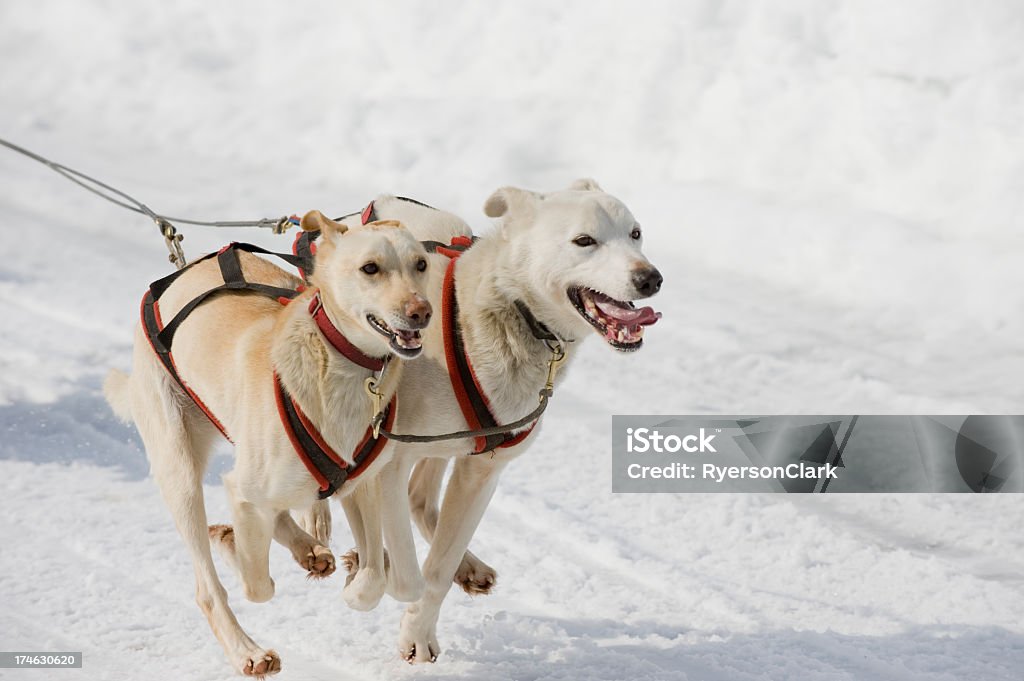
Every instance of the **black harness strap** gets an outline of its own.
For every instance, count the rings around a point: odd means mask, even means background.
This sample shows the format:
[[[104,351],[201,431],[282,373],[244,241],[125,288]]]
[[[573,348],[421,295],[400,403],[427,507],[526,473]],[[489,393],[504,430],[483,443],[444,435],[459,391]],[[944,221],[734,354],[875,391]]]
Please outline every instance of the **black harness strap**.
[[[546,325],[539,321],[526,304],[521,299],[517,299],[513,302],[529,328],[533,336],[540,340],[556,342],[560,342],[560,339],[554,334],[550,330]]]
[[[291,263],[294,257],[272,252],[249,244],[231,244],[215,254],[225,284],[208,290],[197,296],[184,306],[157,334],[157,340],[160,345],[169,351],[176,331],[189,315],[200,305],[212,297],[226,291],[236,292],[249,291],[270,297],[292,299],[300,293],[294,289],[271,286],[247,281],[244,277],[238,257],[237,251],[258,252],[277,256]]]

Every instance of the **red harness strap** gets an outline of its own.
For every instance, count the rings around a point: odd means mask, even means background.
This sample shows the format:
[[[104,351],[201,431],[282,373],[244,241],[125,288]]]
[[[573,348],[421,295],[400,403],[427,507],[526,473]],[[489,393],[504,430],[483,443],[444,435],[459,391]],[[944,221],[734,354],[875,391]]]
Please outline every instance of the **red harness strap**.
[[[319,499],[331,497],[346,481],[356,479],[370,466],[384,448],[387,440],[382,436],[374,437],[372,428],[368,427],[364,436],[353,452],[351,467],[332,449],[295,401],[288,393],[276,372],[274,372],[275,397],[280,418],[288,437],[301,461],[320,486]],[[393,397],[385,411],[384,428],[388,430],[392,428],[397,410],[397,398]]]
[[[451,242],[455,249],[437,247],[436,251],[449,257],[450,261],[445,274],[442,296],[442,320],[446,363],[451,383],[463,415],[470,428],[474,430],[493,427],[498,424],[490,408],[490,404],[477,378],[464,348],[461,330],[458,324],[458,310],[455,283],[455,269],[458,258],[466,248],[472,245],[470,237],[454,237]],[[515,435],[507,433],[475,438],[476,445],[473,454],[478,454],[500,448],[514,447],[529,436],[537,422]]]

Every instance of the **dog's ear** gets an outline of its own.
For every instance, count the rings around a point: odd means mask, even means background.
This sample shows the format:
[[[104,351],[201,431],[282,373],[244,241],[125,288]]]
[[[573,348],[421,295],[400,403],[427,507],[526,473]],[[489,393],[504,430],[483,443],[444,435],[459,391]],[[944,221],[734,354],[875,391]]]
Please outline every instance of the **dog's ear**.
[[[533,206],[542,197],[534,192],[513,187],[502,187],[494,192],[484,203],[484,213],[489,217],[496,218],[504,216],[510,212],[514,213],[522,209]]]
[[[570,190],[587,191],[604,191],[595,180],[591,178],[580,178],[573,182],[569,187]]]
[[[300,221],[300,227],[306,231],[320,231],[323,235],[328,237],[342,234],[348,230],[347,226],[341,223],[330,219],[325,216],[318,210],[311,210],[304,215]]]

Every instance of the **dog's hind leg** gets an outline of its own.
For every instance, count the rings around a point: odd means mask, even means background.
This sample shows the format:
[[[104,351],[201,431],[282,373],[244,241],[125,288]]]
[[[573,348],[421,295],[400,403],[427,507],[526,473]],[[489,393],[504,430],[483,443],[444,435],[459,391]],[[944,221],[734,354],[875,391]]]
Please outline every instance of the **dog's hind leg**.
[[[423,458],[416,464],[409,482],[409,496],[412,515],[423,537],[432,542],[436,529],[439,511],[438,505],[444,474],[448,463],[446,459],[434,458]],[[495,570],[477,557],[467,549],[452,581],[470,595],[485,595],[490,593],[496,585],[497,575]]]
[[[246,598],[254,602],[266,602],[273,597],[275,586],[269,572],[269,549],[275,526],[278,512],[257,505],[248,501],[240,491],[238,476],[239,472],[237,468],[223,476],[224,486],[231,504],[234,534],[235,563],[241,580]]]
[[[155,481],[192,558],[196,579],[196,600],[235,670],[245,675],[258,676],[275,673],[281,669],[280,659],[274,651],[261,648],[242,629],[229,606],[226,592],[217,575],[212,556],[202,486],[202,478],[215,432],[203,416],[189,406],[183,408],[181,400],[188,399],[174,393],[175,388],[151,356],[144,358],[151,366],[141,365],[137,354],[136,373],[145,376],[144,388],[133,390],[132,413],[146,447]]]
[[[350,574],[343,591],[343,598],[351,608],[363,611],[371,610],[379,603],[385,592],[387,583],[380,510],[380,485],[376,478],[363,481],[352,493],[342,498],[341,502],[352,530],[358,557],[358,568],[354,574]]]

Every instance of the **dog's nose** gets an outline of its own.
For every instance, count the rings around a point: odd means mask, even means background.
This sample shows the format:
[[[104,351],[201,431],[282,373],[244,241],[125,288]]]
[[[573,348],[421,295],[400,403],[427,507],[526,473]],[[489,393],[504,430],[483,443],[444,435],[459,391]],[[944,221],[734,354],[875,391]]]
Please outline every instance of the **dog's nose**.
[[[405,302],[404,310],[406,318],[419,328],[423,328],[428,324],[432,314],[432,307],[427,300],[418,295]]]
[[[649,296],[653,295],[659,291],[663,282],[663,278],[659,271],[653,267],[636,270],[633,276],[633,283],[637,291],[644,296]]]

